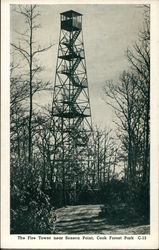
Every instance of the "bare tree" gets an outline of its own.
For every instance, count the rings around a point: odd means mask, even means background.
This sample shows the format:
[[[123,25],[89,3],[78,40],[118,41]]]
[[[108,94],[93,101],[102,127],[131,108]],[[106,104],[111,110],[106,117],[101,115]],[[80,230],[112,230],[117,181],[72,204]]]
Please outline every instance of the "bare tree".
[[[52,45],[50,45],[46,47],[41,48],[41,46],[36,42],[35,37],[36,32],[40,27],[40,26],[37,20],[40,14],[39,13],[36,5],[26,5],[23,7],[20,5],[16,11],[18,13],[24,18],[25,22],[26,29],[25,32],[18,32],[19,36],[20,34],[19,44],[14,43],[10,43],[16,52],[17,51],[24,60],[26,61],[28,70],[28,77],[26,80],[29,84],[29,117],[28,130],[29,134],[28,139],[28,161],[30,165],[32,161],[32,127],[33,105],[33,95],[38,91],[44,88],[44,85],[42,85],[42,81],[37,79],[36,77],[41,70],[42,70],[41,66],[36,63],[36,57],[41,53],[46,51],[52,47]],[[46,86],[48,84],[45,84],[45,88]]]
[[[143,166],[143,182],[147,182],[149,178],[149,167],[150,161],[149,157],[150,153],[149,152],[150,148],[149,144],[151,143],[149,142],[150,136],[150,127],[149,123],[150,117],[150,6],[145,6],[144,14],[144,18],[145,18],[143,27],[139,34],[139,42],[134,45],[132,49],[128,49],[127,52],[127,56],[133,71],[137,76],[137,86],[139,93],[138,97],[139,99],[143,104],[142,110],[143,126],[144,127],[143,136],[144,140],[143,141],[144,151]]]
[[[147,5],[144,13],[145,17],[143,29],[140,31],[138,40],[132,47],[127,50],[127,56],[130,66],[128,73],[124,71],[121,75],[119,82],[115,84],[111,81],[107,81],[104,90],[107,104],[113,108],[117,118],[116,122],[118,130],[117,134],[121,142],[120,157],[125,164],[127,160],[127,168],[125,168],[126,178],[129,184],[129,193],[139,207],[137,200],[144,204],[144,201],[140,201],[142,196],[146,201],[145,211],[149,211],[148,207],[149,201],[149,185],[150,153],[150,127],[149,123],[150,119],[150,31],[149,8]]]
[[[99,189],[113,178],[113,173],[115,176],[115,171],[112,170],[114,169],[116,162],[116,156],[115,158],[116,152],[117,150],[115,141],[113,137],[112,136],[112,131],[107,129],[101,130],[100,128],[96,127],[94,130],[94,135],[93,150],[95,167],[96,175],[97,176],[96,180],[96,184],[98,188]]]

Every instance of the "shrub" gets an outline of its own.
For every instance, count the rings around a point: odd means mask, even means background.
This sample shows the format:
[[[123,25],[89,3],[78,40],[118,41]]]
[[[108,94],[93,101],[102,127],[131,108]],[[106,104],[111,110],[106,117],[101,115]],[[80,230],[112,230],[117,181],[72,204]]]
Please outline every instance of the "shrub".
[[[52,234],[55,232],[56,220],[56,214],[53,207],[51,207],[50,201],[49,197],[40,190],[36,189],[36,196],[30,193],[25,190],[21,190],[21,191],[16,187],[14,187],[11,193],[11,234]],[[35,195],[35,191],[34,189],[34,193]]]

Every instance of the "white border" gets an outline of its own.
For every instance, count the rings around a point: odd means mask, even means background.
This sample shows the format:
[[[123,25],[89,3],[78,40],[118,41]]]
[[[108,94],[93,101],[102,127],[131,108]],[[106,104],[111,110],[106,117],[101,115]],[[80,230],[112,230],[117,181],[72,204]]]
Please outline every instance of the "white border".
[[[54,249],[62,248],[63,249],[87,249],[138,249],[156,249],[159,247],[158,242],[158,188],[159,172],[158,168],[159,164],[159,159],[158,155],[159,151],[159,90],[158,82],[159,78],[159,21],[159,0],[142,1],[138,0],[125,1],[115,0],[111,1],[83,0],[70,1],[66,0],[59,1],[39,0],[26,1],[22,0],[2,0],[1,18],[2,22],[1,28],[2,34],[1,44],[2,48],[1,81],[1,157],[1,196],[2,200],[1,205],[1,248],[17,248],[21,249],[25,248]],[[137,240],[138,236],[134,236],[135,240],[130,241],[118,240],[111,241],[107,240],[99,241],[96,240],[92,241],[80,240],[82,241],[71,240],[56,241],[54,240],[48,241],[30,240],[32,241],[24,240],[17,240],[17,235],[10,235],[9,212],[9,205],[10,207],[9,199],[10,195],[9,184],[10,175],[9,168],[9,123],[9,83],[10,47],[10,9],[9,4],[29,4],[33,3],[40,4],[129,4],[151,4],[151,180],[151,234],[147,236],[147,240]]]

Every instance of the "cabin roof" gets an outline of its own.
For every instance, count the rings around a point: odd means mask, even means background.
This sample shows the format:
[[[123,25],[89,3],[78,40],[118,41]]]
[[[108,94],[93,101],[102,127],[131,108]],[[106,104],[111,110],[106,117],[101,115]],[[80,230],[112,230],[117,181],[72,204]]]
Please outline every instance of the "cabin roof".
[[[83,15],[75,11],[71,10],[68,11],[64,12],[60,13],[60,14],[68,17],[77,16],[81,16]]]

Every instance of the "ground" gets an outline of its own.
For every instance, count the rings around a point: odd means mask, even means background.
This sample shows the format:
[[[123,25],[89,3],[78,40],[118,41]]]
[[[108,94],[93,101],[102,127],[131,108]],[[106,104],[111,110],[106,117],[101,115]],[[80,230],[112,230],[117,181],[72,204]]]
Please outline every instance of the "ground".
[[[57,210],[57,215],[56,234],[112,234],[124,235],[129,234],[149,234],[150,230],[150,226],[148,225],[138,225],[134,224],[130,225],[110,225],[106,222],[106,218],[101,218],[99,217],[99,213],[101,210],[101,205],[80,205],[78,206],[68,206]]]

